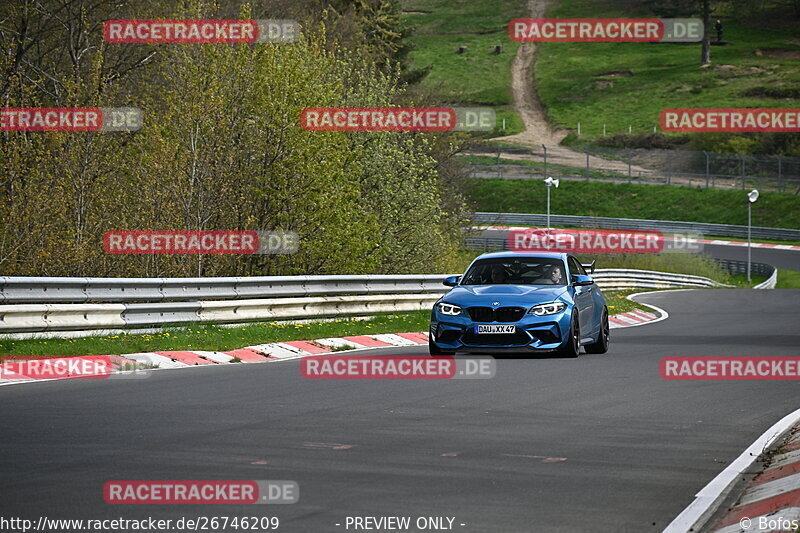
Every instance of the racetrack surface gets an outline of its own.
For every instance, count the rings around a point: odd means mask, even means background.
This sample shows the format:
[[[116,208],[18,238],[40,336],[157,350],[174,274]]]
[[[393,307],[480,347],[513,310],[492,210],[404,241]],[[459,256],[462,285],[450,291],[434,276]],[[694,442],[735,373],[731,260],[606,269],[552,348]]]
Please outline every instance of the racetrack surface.
[[[797,333],[799,290],[690,290],[655,293],[639,299],[667,310],[671,318],[655,324],[613,331],[610,353],[569,358],[498,359],[496,377],[485,380],[309,380],[301,377],[298,360],[157,371],[145,380],[68,380],[0,388],[0,420],[4,452],[0,456],[0,515],[30,518],[176,518],[182,516],[279,516],[283,532],[343,532],[345,516],[455,516],[455,531],[486,532],[661,531],[693,498],[694,494],[775,421],[798,407],[800,383],[788,381],[666,381],[659,378],[658,362],[664,356],[780,356],[797,355],[800,337]],[[114,506],[103,503],[102,484],[113,479],[247,479],[296,480],[300,486],[300,502],[294,505],[222,506]],[[380,355],[427,353],[424,347],[376,349],[365,353]]]

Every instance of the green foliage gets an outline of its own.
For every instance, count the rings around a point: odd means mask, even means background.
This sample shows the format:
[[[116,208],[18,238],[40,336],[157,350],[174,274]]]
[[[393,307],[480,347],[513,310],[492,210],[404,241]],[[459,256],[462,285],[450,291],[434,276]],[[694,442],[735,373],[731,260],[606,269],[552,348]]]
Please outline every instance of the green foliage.
[[[462,202],[447,161],[458,148],[458,137],[450,134],[313,132],[299,126],[300,110],[314,106],[387,106],[405,95],[399,66],[373,65],[360,51],[331,47],[324,27],[304,27],[304,37],[295,43],[278,45],[164,45],[152,49],[102,43],[89,30],[97,21],[79,17],[72,21],[87,36],[81,65],[56,64],[50,76],[57,80],[58,99],[30,72],[15,74],[7,56],[0,60],[12,71],[3,98],[7,106],[136,106],[144,109],[144,129],[134,133],[10,133],[0,136],[0,172],[6,183],[0,194],[0,273],[6,275],[134,276],[257,275],[446,271],[455,259]],[[217,230],[293,230],[300,235],[300,252],[291,256],[245,256],[105,255],[101,237],[109,230]],[[185,18],[213,18],[216,12],[203,2],[192,1],[174,15]],[[56,28],[42,33],[44,42],[57,43],[64,33]],[[140,56],[128,58],[118,50],[133,48],[151,58],[142,64]],[[391,16],[377,41],[390,40]],[[385,16],[385,1],[374,15]],[[100,19],[115,18],[99,11]]]
[[[778,276],[776,286],[777,289],[800,289],[800,271],[793,270],[779,269],[778,272]]]

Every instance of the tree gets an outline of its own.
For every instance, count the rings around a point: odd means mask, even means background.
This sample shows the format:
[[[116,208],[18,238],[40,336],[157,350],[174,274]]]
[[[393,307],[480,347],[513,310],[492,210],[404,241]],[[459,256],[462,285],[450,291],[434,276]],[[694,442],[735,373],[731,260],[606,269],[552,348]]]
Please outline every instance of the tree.
[[[711,64],[710,50],[711,28],[710,19],[711,21],[711,9],[710,0],[703,0],[702,12],[702,16],[704,31],[701,53],[701,66],[705,66]]]

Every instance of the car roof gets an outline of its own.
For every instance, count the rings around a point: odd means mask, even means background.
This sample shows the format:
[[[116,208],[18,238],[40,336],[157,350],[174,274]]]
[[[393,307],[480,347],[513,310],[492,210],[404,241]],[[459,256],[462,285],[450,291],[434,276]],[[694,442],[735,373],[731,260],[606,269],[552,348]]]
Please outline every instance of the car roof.
[[[485,253],[474,259],[477,260],[495,258],[537,258],[560,259],[565,260],[569,254],[564,253],[544,252],[524,252],[504,251],[502,252],[495,252]]]

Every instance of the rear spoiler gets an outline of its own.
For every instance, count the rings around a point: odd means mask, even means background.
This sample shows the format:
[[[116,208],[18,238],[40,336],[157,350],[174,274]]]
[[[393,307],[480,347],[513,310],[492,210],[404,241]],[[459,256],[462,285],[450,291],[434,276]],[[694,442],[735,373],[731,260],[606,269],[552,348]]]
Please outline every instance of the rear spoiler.
[[[594,260],[590,263],[582,263],[581,265],[591,274],[593,274],[595,267],[596,260]]]

